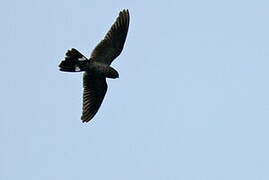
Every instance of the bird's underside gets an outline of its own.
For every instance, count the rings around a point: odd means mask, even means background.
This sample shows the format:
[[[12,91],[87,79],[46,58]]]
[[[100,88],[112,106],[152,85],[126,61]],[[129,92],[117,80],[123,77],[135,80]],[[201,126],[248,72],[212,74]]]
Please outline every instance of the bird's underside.
[[[97,112],[102,103],[107,90],[106,78],[115,78],[119,77],[118,72],[110,66],[110,65],[115,58],[119,56],[124,46],[124,45],[128,31],[129,23],[130,19],[128,10],[122,10],[116,20],[104,38],[94,49],[91,54],[91,57],[88,59],[75,49],[68,50],[66,54],[65,60],[62,61],[59,66],[61,71],[70,72],[84,72],[83,77],[83,110],[81,118],[83,122],[87,122],[91,120]]]

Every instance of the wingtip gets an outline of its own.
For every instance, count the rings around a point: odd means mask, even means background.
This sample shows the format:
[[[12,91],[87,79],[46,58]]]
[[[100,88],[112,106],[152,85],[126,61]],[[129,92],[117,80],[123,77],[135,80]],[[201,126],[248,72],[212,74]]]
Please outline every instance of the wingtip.
[[[123,13],[124,14],[128,14],[129,16],[129,10],[127,9],[123,9],[122,12],[121,10],[119,14]]]
[[[92,120],[95,115],[97,112],[97,111],[91,114],[85,115],[83,115],[81,117],[82,123],[87,123]]]
[[[129,10],[127,9],[123,9],[121,12],[120,10],[119,17],[122,17],[127,23],[128,24],[129,24],[130,18]]]
[[[86,123],[90,121],[92,119],[89,119],[89,120],[82,117],[81,116],[82,123]]]

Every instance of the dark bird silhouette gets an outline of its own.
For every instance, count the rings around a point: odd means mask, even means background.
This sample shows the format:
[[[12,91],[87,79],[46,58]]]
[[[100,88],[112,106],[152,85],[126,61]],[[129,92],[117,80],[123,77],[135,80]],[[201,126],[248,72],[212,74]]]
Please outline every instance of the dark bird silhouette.
[[[104,38],[93,50],[89,59],[84,56],[77,50],[73,48],[67,51],[65,59],[61,62],[59,66],[61,71],[70,72],[84,72],[83,77],[83,86],[84,90],[83,95],[83,110],[81,118],[83,122],[87,122],[91,120],[97,112],[103,100],[107,90],[106,78],[112,78],[114,79],[119,77],[118,72],[110,66],[113,60],[119,56],[123,49],[126,38],[128,32],[129,24],[130,19],[128,10],[122,10],[116,20],[109,30]]]

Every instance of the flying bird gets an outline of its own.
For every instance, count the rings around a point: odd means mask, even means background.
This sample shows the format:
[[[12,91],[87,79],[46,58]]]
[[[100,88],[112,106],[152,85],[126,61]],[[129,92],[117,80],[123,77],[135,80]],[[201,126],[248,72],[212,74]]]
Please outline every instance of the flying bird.
[[[77,50],[73,48],[67,51],[65,59],[59,64],[60,71],[69,72],[84,72],[83,77],[83,101],[82,114],[81,118],[82,122],[89,122],[94,116],[97,112],[102,103],[102,102],[107,91],[107,87],[106,78],[110,78],[115,79],[119,77],[119,73],[115,69],[110,66],[114,59],[119,56],[123,49],[126,38],[128,31],[130,18],[128,9],[120,12],[116,20],[107,33],[104,38],[94,49],[91,54],[90,58],[88,59]]]

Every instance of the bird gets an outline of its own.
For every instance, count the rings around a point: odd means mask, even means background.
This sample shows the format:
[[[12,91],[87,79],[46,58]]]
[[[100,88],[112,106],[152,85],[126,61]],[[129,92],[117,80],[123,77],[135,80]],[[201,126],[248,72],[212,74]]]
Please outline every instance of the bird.
[[[116,59],[121,53],[123,49],[126,39],[129,27],[130,17],[128,9],[124,9],[120,11],[118,16],[103,39],[97,45],[93,50],[91,54],[89,59],[87,58],[74,48],[66,52],[65,60],[64,58],[59,65],[59,70],[65,72],[83,72],[83,97],[82,114],[81,118],[82,122],[89,122],[95,115],[98,111],[102,103],[108,88],[106,78],[110,78],[114,79],[119,78],[119,74],[114,68],[110,66],[114,59]]]

